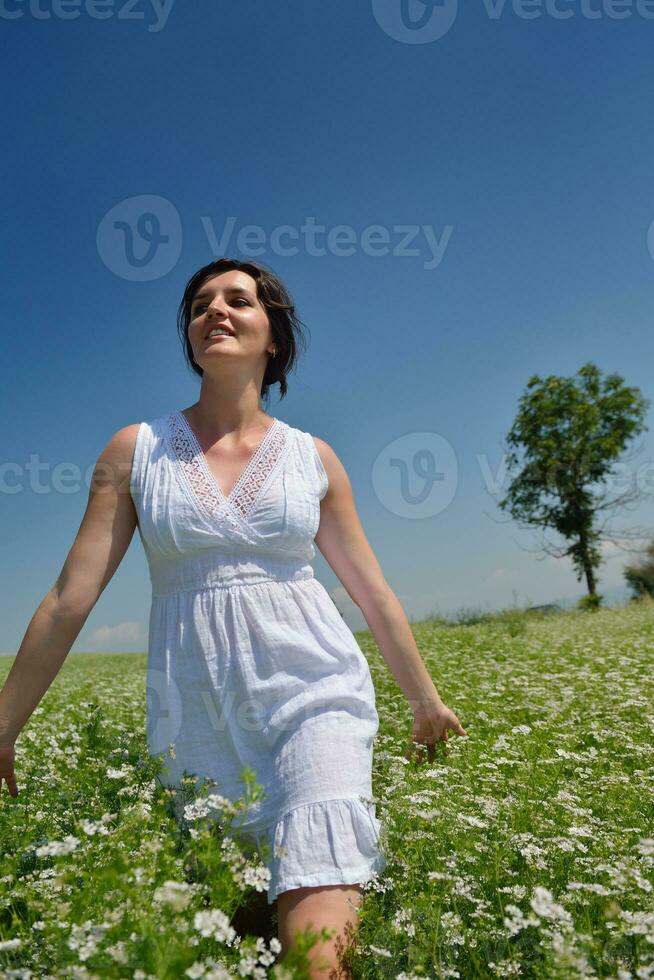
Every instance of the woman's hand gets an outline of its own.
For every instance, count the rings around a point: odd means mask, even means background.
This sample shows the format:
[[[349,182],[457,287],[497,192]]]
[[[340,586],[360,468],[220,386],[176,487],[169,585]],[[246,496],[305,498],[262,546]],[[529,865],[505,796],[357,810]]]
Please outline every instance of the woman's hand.
[[[424,748],[427,748],[429,762],[434,761],[435,751],[435,742],[439,740],[448,742],[448,729],[452,729],[457,735],[468,736],[454,712],[450,709],[438,698],[430,698],[419,703],[413,708],[414,718],[412,734],[412,743],[405,754],[405,758],[410,760],[414,750],[419,758],[424,754]]]
[[[15,755],[15,751],[14,744],[0,745],[0,795],[2,795],[2,780],[4,779],[7,785],[10,795],[14,797],[18,796],[18,790],[14,771]]]

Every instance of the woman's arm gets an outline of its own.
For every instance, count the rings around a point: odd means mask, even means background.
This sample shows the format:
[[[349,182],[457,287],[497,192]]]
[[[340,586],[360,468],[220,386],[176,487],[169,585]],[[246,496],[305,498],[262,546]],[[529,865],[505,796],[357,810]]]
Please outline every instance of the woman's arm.
[[[452,728],[456,734],[467,735],[456,716],[443,702],[420,654],[402,606],[386,581],[379,564],[366,537],[356,510],[350,480],[341,461],[328,443],[314,436],[314,441],[328,478],[328,489],[321,502],[320,525],[315,539],[316,544],[352,599],[360,608],[383,656],[414,711],[414,739],[422,744],[431,745],[430,758],[435,740],[447,740],[447,729]]]
[[[34,613],[0,694],[0,791],[3,776],[12,795],[16,795],[13,773],[13,745],[19,733],[54,679],[97,600],[116,570],[128,547],[137,523],[136,511],[129,491],[132,459],[138,427],[138,423],[121,429],[110,439],[97,461],[92,478],[87,507],[77,535],[55,584],[43,599]]]

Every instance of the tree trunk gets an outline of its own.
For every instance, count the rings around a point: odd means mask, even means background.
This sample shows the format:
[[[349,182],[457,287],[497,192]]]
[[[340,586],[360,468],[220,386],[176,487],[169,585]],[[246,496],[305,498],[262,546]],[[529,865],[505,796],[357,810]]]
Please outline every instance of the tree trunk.
[[[587,539],[583,530],[580,534],[580,547],[584,572],[586,579],[589,596],[595,593],[596,586],[594,570],[589,558],[587,544]]]

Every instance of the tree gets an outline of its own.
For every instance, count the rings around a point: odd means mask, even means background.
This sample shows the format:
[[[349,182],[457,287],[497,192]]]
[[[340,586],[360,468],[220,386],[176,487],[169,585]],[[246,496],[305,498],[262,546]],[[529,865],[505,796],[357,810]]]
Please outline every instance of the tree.
[[[506,495],[497,505],[527,526],[556,530],[569,542],[563,549],[544,544],[542,549],[556,557],[570,556],[579,581],[585,576],[589,596],[596,597],[596,570],[602,561],[599,540],[608,540],[618,544],[635,536],[642,537],[642,529],[621,531],[619,537],[596,526],[600,511],[611,511],[637,500],[641,495],[637,488],[614,498],[592,492],[594,487],[614,478],[613,465],[631,439],[646,429],[643,419],[650,403],[637,388],[625,386],[624,379],[614,372],[603,378],[597,366],[589,362],[573,378],[532,376],[520,401],[518,414],[508,435],[507,468],[511,471],[520,470],[512,480]],[[525,460],[520,465],[517,451],[521,447]]]
[[[624,577],[635,599],[647,593],[654,598],[654,541],[651,541],[646,550],[646,557],[640,564],[630,565],[626,565],[623,570]]]

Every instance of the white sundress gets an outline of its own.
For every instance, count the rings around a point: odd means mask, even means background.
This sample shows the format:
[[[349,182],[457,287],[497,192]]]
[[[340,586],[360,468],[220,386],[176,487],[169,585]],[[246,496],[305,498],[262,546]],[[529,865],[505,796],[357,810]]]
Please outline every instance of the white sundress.
[[[243,766],[252,767],[265,795],[238,814],[233,825],[255,841],[264,834],[270,845],[268,904],[284,890],[304,886],[363,883],[386,866],[372,791],[372,746],[379,724],[369,664],[326,590],[313,575],[314,541],[328,479],[311,435],[276,418],[227,497],[223,494],[182,411],[177,411],[139,425],[132,466],[130,487],[152,584],[146,684],[146,729],[149,754],[164,756],[163,786],[177,786],[184,772],[217,780],[213,791],[234,801],[244,795]]]

